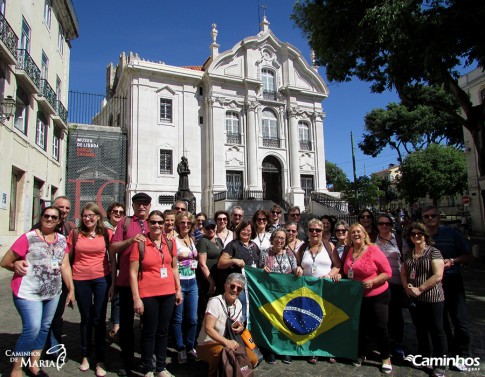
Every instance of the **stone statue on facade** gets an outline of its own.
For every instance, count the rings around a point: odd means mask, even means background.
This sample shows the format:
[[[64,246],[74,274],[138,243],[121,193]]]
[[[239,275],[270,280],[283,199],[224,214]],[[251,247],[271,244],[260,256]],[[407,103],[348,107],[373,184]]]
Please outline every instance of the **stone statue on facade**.
[[[196,208],[196,199],[189,187],[189,181],[188,177],[190,173],[190,171],[187,157],[183,156],[180,163],[177,166],[177,172],[179,176],[179,185],[178,190],[175,195],[175,201],[182,200],[186,202],[188,211],[195,214]]]

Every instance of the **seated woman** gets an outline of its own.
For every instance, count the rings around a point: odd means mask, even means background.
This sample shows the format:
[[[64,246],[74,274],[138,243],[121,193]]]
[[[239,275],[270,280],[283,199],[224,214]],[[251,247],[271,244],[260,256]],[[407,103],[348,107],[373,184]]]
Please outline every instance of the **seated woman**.
[[[223,294],[211,298],[207,305],[205,317],[203,323],[198,339],[197,352],[199,359],[209,364],[208,373],[208,377],[216,377],[221,353],[224,347],[235,350],[240,346],[237,341],[228,339],[224,337],[227,317],[230,317],[234,322],[233,329],[236,334],[240,333],[244,330],[242,312],[242,305],[238,298],[239,294],[243,291],[246,281],[245,277],[239,273],[231,273],[228,277],[225,284],[225,290]],[[253,366],[258,363],[258,358],[253,352],[246,347],[246,352]]]

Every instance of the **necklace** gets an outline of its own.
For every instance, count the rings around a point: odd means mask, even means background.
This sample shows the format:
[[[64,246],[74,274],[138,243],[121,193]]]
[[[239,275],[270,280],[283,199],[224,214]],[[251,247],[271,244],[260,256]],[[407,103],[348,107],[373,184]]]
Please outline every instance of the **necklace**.
[[[355,250],[354,252],[353,250],[352,257],[354,261],[356,260],[360,257],[363,252],[365,248],[365,246],[363,246],[356,255]]]
[[[48,245],[49,243],[47,239],[46,239],[46,235],[43,233],[41,229],[38,229],[45,243],[46,242]],[[51,233],[47,235],[48,237],[50,234],[54,234],[52,233]],[[55,233],[54,235],[54,241],[55,239]]]

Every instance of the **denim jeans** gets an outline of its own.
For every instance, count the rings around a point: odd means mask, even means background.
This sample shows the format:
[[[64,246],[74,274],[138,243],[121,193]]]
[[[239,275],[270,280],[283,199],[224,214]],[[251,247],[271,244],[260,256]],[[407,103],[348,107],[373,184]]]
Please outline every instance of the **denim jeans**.
[[[68,289],[64,282],[62,282],[62,291],[58,301],[58,305],[51,323],[49,334],[46,340],[45,346],[45,350],[49,349],[62,343],[63,325],[63,315],[65,310],[67,298],[69,293]]]
[[[91,352],[92,334],[94,328],[95,340],[95,358],[96,362],[103,362],[105,357],[106,331],[106,316],[109,288],[111,285],[111,274],[104,277],[90,280],[74,280],[75,292],[81,319],[80,323],[81,337],[81,348],[83,357],[89,357]]]
[[[130,286],[116,286],[119,296],[120,318],[120,330],[119,328],[120,339],[121,357],[124,369],[130,371],[133,369],[134,359],[135,338],[134,333],[134,308],[132,292]]]
[[[41,301],[35,301],[19,298],[13,295],[13,301],[15,306],[21,317],[22,323],[22,332],[17,342],[15,349],[16,352],[29,352],[33,350],[42,350],[46,341],[50,326],[58,304],[59,298],[58,296],[52,299]]]
[[[195,277],[191,279],[181,279],[180,281],[183,299],[183,303],[175,307],[173,319],[173,328],[177,351],[185,349],[185,348],[189,350],[194,348],[197,329],[197,316],[198,294],[198,289]],[[185,336],[183,336],[182,329],[182,324],[184,324]]]

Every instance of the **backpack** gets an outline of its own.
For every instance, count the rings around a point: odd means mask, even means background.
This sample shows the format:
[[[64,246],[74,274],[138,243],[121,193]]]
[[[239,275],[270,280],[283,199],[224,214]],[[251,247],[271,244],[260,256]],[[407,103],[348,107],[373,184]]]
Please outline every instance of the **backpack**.
[[[221,353],[219,369],[218,376],[231,377],[253,377],[254,375],[253,368],[249,359],[246,353],[246,347],[240,345],[235,351],[227,347],[224,347]]]
[[[74,228],[73,230],[72,228],[72,252],[70,253],[70,257],[69,257],[71,264],[74,262],[75,248],[79,234],[79,230],[78,228]],[[104,231],[103,237],[105,242],[106,252],[106,256],[109,262],[109,246],[110,242],[109,238],[109,234],[107,230]]]
[[[145,246],[146,246],[145,242],[140,242],[138,243],[139,257],[139,266],[138,273],[140,279],[143,275],[142,262],[144,258],[145,250]],[[169,250],[169,252],[172,258],[173,258],[173,240],[170,240],[165,237],[166,236],[162,234],[162,238],[165,242],[166,243]],[[130,221],[131,223],[131,218]]]

